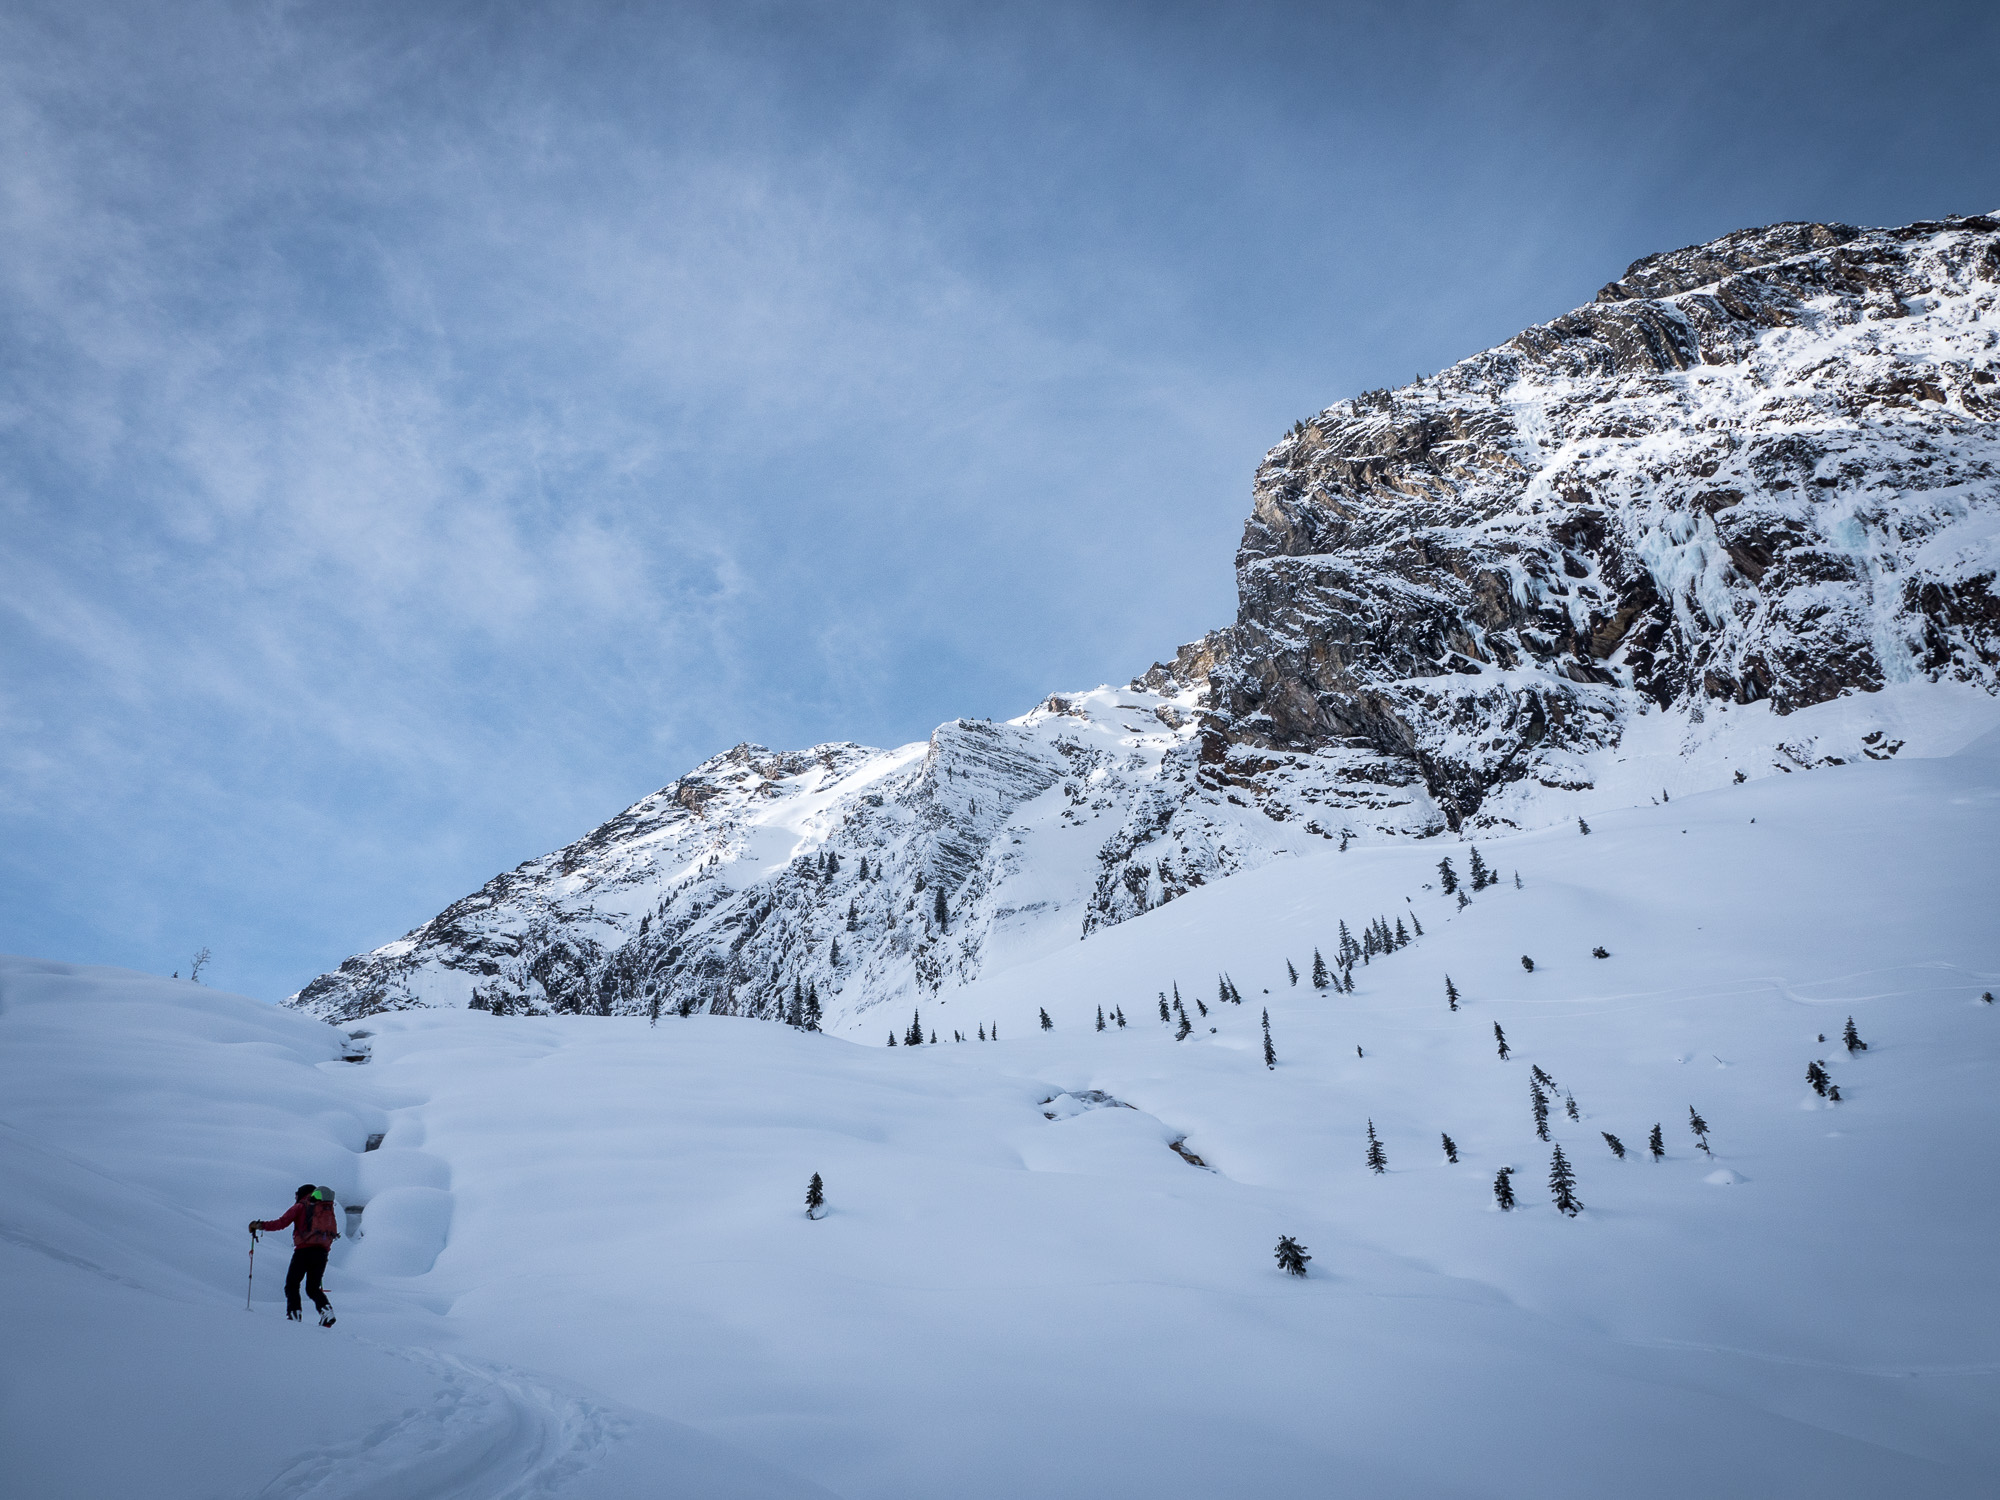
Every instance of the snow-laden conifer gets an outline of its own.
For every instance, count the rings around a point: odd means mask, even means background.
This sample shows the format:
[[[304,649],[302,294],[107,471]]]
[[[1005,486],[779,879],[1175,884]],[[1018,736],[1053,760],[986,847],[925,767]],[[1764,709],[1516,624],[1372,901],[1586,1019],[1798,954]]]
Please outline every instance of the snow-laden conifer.
[[[1443,894],[1450,895],[1457,893],[1459,887],[1457,874],[1448,856],[1440,860],[1437,867]]]
[[[1367,1132],[1368,1146],[1366,1154],[1366,1164],[1373,1173],[1380,1175],[1386,1172],[1387,1157],[1370,1119],[1367,1124]]]
[[[1511,1184],[1512,1167],[1501,1167],[1496,1174],[1493,1189],[1498,1207],[1503,1211],[1511,1211],[1517,1202]]]
[[[1501,1060],[1507,1060],[1510,1054],[1510,1050],[1502,1028],[1499,1023],[1495,1022],[1493,1028],[1498,1050],[1498,1054]]]
[[[1623,1160],[1626,1155],[1626,1149],[1620,1139],[1615,1135],[1608,1132],[1601,1132],[1603,1138],[1617,1159]]]
[[[1553,1201],[1557,1211],[1573,1218],[1584,1206],[1575,1193],[1576,1182],[1574,1173],[1559,1144],[1554,1147],[1551,1163],[1549,1183]]]
[[[1447,975],[1445,989],[1449,1009],[1455,1013],[1459,1008],[1459,993],[1449,975]]]
[[[815,1172],[810,1179],[805,1200],[806,1214],[809,1220],[816,1219],[824,1205],[824,1185],[820,1174]]]
[[[1689,1111],[1690,1128],[1705,1155],[1712,1156],[1707,1137],[1709,1130],[1707,1123],[1691,1105]]]
[[[1038,1007],[1040,1028],[1045,1031],[1053,1030],[1053,1023],[1046,1009]]]
[[[1291,1236],[1281,1235],[1275,1250],[1276,1261],[1280,1269],[1287,1274],[1298,1277],[1307,1276],[1306,1264],[1312,1258],[1303,1246]]]
[[[1449,1164],[1454,1164],[1458,1162],[1458,1149],[1452,1137],[1447,1133],[1441,1133],[1442,1147]]]
[[[1655,1162],[1664,1158],[1665,1153],[1662,1126],[1657,1121],[1650,1131],[1648,1142],[1648,1151]]]
[[[1851,1015],[1846,1021],[1843,1031],[1843,1041],[1846,1048],[1850,1053],[1860,1050],[1867,1050],[1867,1043],[1859,1037],[1853,1017]]]

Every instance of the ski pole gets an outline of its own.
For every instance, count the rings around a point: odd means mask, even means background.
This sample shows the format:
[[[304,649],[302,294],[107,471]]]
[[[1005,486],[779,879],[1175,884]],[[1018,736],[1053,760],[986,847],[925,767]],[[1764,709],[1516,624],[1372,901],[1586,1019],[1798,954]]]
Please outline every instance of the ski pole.
[[[246,1286],[246,1313],[251,1311],[251,1295],[254,1284],[254,1254],[257,1241],[257,1232],[253,1229],[250,1233],[249,1264],[249,1271]]]

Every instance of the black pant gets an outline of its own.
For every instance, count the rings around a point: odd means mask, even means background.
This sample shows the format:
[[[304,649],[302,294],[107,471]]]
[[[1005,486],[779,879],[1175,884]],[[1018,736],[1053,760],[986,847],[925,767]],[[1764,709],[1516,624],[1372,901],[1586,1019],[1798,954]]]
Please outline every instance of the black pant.
[[[304,1278],[306,1291],[317,1309],[324,1311],[330,1304],[321,1286],[330,1248],[321,1245],[296,1248],[289,1264],[285,1285],[288,1312],[301,1312],[300,1283]]]

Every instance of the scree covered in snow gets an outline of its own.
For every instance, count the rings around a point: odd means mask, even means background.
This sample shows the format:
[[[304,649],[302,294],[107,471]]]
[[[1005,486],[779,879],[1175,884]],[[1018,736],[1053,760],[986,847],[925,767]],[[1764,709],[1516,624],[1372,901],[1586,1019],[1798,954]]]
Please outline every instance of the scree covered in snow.
[[[1541,830],[1307,851],[1236,875],[888,1018],[874,1036],[816,1034],[744,1017],[402,1010],[340,1025],[182,982],[21,958],[0,965],[0,1491],[37,1500],[212,1497],[1150,1497],[1294,1494],[1386,1497],[1990,1496],[2000,1452],[2000,1288],[1996,1283],[2000,926],[1994,919],[2000,752],[1991,699],[1926,687],[1900,710],[1930,750],[1675,793],[1628,735],[1629,796]],[[333,1329],[284,1321],[282,1236],[263,1240],[246,1313],[247,1219],[278,1215],[302,1180],[332,1186],[359,1232],[332,1253]],[[1575,1177],[1567,1214],[1549,1186],[1558,1149]],[[1299,1278],[1273,1259],[1281,1235],[1310,1255]],[[1844,699],[1800,712],[1796,732],[1852,709]],[[826,1185],[822,1217],[804,1211],[813,1174]]]

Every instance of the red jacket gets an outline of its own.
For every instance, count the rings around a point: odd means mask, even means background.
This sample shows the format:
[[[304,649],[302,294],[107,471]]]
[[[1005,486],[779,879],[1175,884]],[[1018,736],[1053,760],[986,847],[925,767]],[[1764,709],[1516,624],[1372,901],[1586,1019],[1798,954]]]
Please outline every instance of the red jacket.
[[[298,1201],[281,1217],[272,1221],[260,1221],[256,1227],[261,1231],[275,1231],[291,1224],[294,1248],[327,1247],[339,1236],[334,1208],[331,1203],[308,1199]]]

